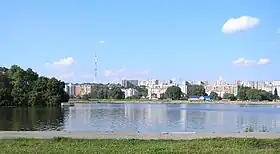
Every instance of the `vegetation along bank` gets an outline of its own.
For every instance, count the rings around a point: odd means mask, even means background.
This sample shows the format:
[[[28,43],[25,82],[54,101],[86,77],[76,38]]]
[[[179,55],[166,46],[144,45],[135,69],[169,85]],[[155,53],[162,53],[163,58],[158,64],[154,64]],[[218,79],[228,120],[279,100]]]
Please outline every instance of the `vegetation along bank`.
[[[205,88],[201,85],[188,85],[187,91],[187,95],[182,92],[178,86],[174,86],[168,87],[164,94],[163,92],[158,101],[142,99],[147,97],[148,91],[145,86],[140,86],[128,87],[137,89],[138,93],[137,94],[127,98],[125,98],[124,92],[122,92],[122,86],[117,84],[115,85],[95,84],[92,88],[91,93],[87,95],[84,95],[80,97],[76,98],[73,96],[71,96],[71,101],[94,101],[102,103],[103,102],[116,102],[120,101],[129,102],[137,101],[153,103],[161,101],[161,102],[165,101],[165,103],[172,102],[171,100],[184,100],[188,104],[187,100],[192,96],[207,96],[209,95],[205,92]],[[213,92],[209,94],[210,99],[215,102],[220,101],[232,101],[230,103],[242,104],[247,102],[251,104],[255,103],[259,101],[272,101],[279,100],[277,89],[274,90],[274,92],[269,92],[262,90],[252,88],[243,86],[238,86],[238,91],[237,95],[226,93],[223,96],[223,98],[219,97],[217,93]]]
[[[10,69],[4,67],[0,67],[0,106],[60,106],[61,102],[67,102],[69,99],[69,95],[64,91],[65,83],[54,78],[48,78],[43,76],[39,76],[36,72],[29,68],[25,70],[16,65],[12,65]]]

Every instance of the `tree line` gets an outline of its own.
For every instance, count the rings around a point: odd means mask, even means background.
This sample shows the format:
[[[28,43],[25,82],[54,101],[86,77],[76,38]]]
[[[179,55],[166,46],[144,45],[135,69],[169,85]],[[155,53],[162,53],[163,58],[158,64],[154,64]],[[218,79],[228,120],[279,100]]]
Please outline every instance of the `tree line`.
[[[164,94],[162,94],[161,99],[166,99],[166,98],[174,100],[186,99],[190,96],[207,96],[209,95],[205,92],[205,88],[201,85],[188,85],[187,90],[187,94],[185,94],[182,92],[180,87],[176,86],[174,86],[168,87]],[[211,97],[211,94],[210,95]]]
[[[224,97],[225,98],[232,100],[239,100],[244,101],[248,100],[265,101],[269,101],[278,100],[279,98],[277,90],[277,88],[275,88],[273,92],[268,92],[264,90],[257,89],[244,86],[238,86],[238,91],[236,96],[234,96],[231,94],[225,94]]]
[[[278,93],[276,87],[273,92],[274,93],[261,90],[257,89],[243,86],[238,86],[237,90],[238,92],[236,96],[234,94],[226,93],[224,94],[222,99],[216,92],[211,92],[209,95],[211,99],[214,100],[228,99],[232,101],[238,100],[243,101],[249,100],[264,101],[269,101],[278,100],[279,98]],[[183,93],[180,88],[181,87],[175,86],[168,87],[165,93],[161,95],[161,99],[165,99],[168,98],[174,100],[186,99],[190,96],[208,96],[208,95],[205,91],[205,88],[201,85],[188,85],[187,94],[183,94]]]
[[[122,90],[122,89],[126,89],[125,88],[118,84],[108,85],[110,84],[95,84],[92,86],[91,93],[81,96],[81,99],[125,99],[125,94]],[[146,87],[144,86],[134,86],[128,88],[133,88],[137,91],[134,95],[127,98],[126,99],[135,99],[146,98],[148,94],[148,91]]]
[[[0,67],[0,106],[60,106],[61,102],[68,102],[70,96],[64,91],[65,83],[61,81],[54,78],[48,78],[43,76],[39,76],[36,72],[29,68],[25,70],[16,65],[12,65],[9,69],[4,67]]]

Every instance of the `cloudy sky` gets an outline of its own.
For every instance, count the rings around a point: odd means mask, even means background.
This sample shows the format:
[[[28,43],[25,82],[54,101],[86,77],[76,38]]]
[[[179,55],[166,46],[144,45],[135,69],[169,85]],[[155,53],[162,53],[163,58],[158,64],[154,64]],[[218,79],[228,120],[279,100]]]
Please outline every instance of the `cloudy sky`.
[[[280,22],[279,18],[280,10],[280,0],[259,1],[247,0],[224,1],[216,0],[211,1],[199,0],[194,1],[186,0],[173,1],[169,0],[153,0],[129,1],[121,0],[117,1],[109,0],[96,1],[92,0],[77,1],[65,0],[55,0],[41,1],[29,0],[24,1],[14,0],[1,2],[0,9],[0,50],[2,54],[0,64],[8,67],[15,63],[25,68],[29,67],[46,76],[54,76],[66,81],[79,82],[93,82],[94,59],[95,51],[98,57],[98,82],[114,82],[123,79],[140,79],[151,78],[166,79],[177,78],[191,80],[216,80],[219,75],[230,81],[239,80],[265,80],[280,79],[278,68],[280,64]]]

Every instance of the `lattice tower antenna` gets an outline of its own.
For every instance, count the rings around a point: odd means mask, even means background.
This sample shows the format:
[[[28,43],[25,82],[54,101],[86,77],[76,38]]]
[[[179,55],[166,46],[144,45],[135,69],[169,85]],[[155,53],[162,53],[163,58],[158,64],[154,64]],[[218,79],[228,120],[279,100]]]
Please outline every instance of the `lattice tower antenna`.
[[[97,77],[97,70],[98,72],[97,67],[97,63],[98,61],[97,56],[95,51],[94,64],[94,83],[96,83]]]

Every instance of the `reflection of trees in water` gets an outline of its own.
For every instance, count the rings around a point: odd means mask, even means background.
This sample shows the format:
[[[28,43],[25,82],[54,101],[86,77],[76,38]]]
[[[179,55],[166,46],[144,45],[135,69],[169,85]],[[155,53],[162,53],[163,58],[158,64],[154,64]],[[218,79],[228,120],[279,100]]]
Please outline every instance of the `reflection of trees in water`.
[[[64,113],[63,109],[59,108],[15,108],[1,107],[0,110],[0,130],[7,130],[20,131],[18,130],[26,131],[30,131],[41,130],[39,131],[48,130],[62,130],[64,125]]]

